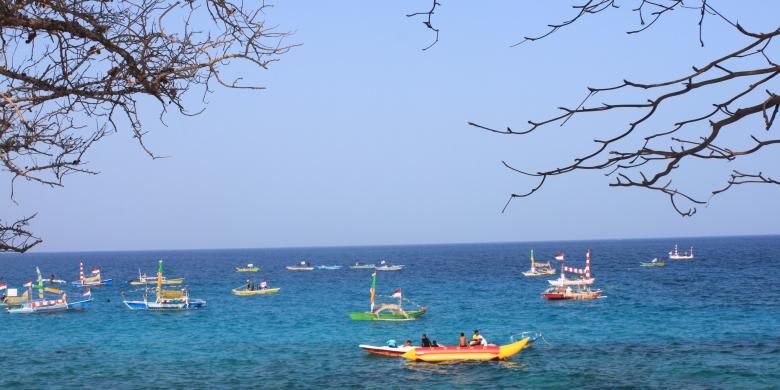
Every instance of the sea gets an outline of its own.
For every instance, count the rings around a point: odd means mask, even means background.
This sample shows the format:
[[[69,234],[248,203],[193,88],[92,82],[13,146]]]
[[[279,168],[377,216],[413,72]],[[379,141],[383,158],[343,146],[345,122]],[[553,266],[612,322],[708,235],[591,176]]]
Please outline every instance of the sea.
[[[18,288],[35,277],[35,266],[64,280],[77,280],[80,260],[88,270],[99,265],[104,278],[112,278],[115,285],[91,289],[94,301],[85,311],[36,315],[0,314],[0,389],[69,388],[286,388],[444,388],[680,388],[691,389],[780,388],[780,290],[778,286],[780,236],[736,237],[401,246],[4,254],[0,255],[0,282]],[[490,343],[507,344],[525,332],[541,332],[535,345],[504,362],[418,363],[399,358],[370,355],[357,347],[361,344],[383,345],[389,340],[418,342],[423,332],[443,346],[456,344],[461,331],[469,335],[477,328]],[[584,267],[586,250],[591,250],[591,271],[606,298],[586,301],[547,301],[540,296],[551,277],[523,278],[533,248],[537,261],[550,261],[561,271],[555,253],[565,252],[567,266]],[[154,275],[158,260],[163,259],[166,277],[184,277],[192,298],[206,299],[207,307],[194,311],[168,312],[129,311],[122,303],[123,297],[138,298],[143,292],[127,283],[141,272]],[[406,266],[401,272],[377,272],[377,293],[382,301],[401,288],[408,308],[420,305],[429,309],[421,320],[404,322],[351,321],[348,312],[368,310],[372,270],[350,270],[355,261],[377,264],[381,260]],[[231,295],[231,289],[244,285],[248,277],[282,289],[277,295],[241,297]],[[640,263],[664,257],[678,243],[681,251],[694,246],[694,261],[667,261],[666,267],[640,267]],[[290,271],[284,268],[304,260],[317,265],[343,265],[340,270]],[[258,274],[235,272],[235,267],[250,263],[260,266]],[[68,287],[72,300],[81,290]]]

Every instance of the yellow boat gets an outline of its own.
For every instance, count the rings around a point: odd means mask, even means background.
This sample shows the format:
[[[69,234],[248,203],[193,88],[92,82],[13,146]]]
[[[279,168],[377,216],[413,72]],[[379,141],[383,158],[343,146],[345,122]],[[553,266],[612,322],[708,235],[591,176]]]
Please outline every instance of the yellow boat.
[[[248,290],[244,289],[232,289],[232,294],[239,296],[247,296],[267,294],[274,294],[279,292],[280,288],[270,288],[254,290]]]
[[[248,264],[244,267],[237,267],[235,268],[236,272],[258,272],[260,268],[252,264]]]
[[[527,337],[510,344],[499,346],[494,345],[459,347],[455,346],[441,347],[419,347],[411,349],[401,356],[405,358],[414,361],[434,362],[455,361],[464,361],[471,360],[476,361],[505,360],[515,355],[525,348],[530,343],[531,339]]]

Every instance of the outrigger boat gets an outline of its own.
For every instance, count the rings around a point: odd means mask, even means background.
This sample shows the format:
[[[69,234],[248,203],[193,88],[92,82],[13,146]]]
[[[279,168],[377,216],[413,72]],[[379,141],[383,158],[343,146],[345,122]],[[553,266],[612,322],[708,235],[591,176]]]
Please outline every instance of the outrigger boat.
[[[43,286],[43,280],[40,275],[40,270],[36,267],[38,275],[38,284],[34,286],[32,280],[25,285],[29,289],[26,293],[28,300],[12,307],[8,307],[7,312],[13,314],[36,314],[60,312],[75,310],[83,310],[92,302],[90,289],[82,296],[89,298],[69,303],[66,293],[61,290],[50,287]],[[43,293],[57,294],[57,298],[47,299]],[[38,289],[38,299],[32,299],[33,293],[33,288]]]
[[[70,282],[71,284],[77,287],[95,287],[112,285],[113,279],[102,279],[101,276],[99,267],[94,267],[91,272],[92,276],[88,277],[85,277],[84,272],[83,262],[80,262],[80,269],[79,271],[80,277],[79,281]]]
[[[378,271],[396,271],[404,269],[404,265],[390,265],[383,260],[379,263],[381,264],[375,268]]]
[[[198,309],[206,306],[206,301],[201,299],[190,299],[188,289],[174,290],[162,290],[163,280],[163,261],[160,259],[157,274],[157,286],[153,290],[155,294],[154,301],[149,301],[149,287],[145,288],[143,299],[138,301],[123,300],[123,303],[131,310],[159,310],[163,311],[186,310]]]
[[[595,278],[592,278],[590,272],[590,250],[586,254],[586,267],[582,269],[567,267],[562,263],[561,275],[559,279],[549,280],[551,287],[543,292],[542,296],[550,300],[579,299],[592,299],[600,297],[603,291],[599,290],[591,290],[590,285],[595,282]],[[584,275],[577,279],[567,279],[564,272],[569,272]]]
[[[533,248],[531,251],[531,269],[528,271],[522,273],[524,276],[529,277],[537,276],[554,275],[557,271],[551,266],[550,262],[543,263],[535,262]]]
[[[251,264],[248,264],[244,267],[236,267],[235,270],[237,272],[258,272],[260,268],[250,263]]]
[[[280,288],[271,288],[267,287],[267,282],[263,281],[260,285],[253,285],[253,281],[251,284],[248,278],[247,284],[236,288],[232,289],[232,294],[239,296],[248,296],[270,294],[274,294],[279,292]],[[255,286],[260,288],[254,288]]]
[[[144,273],[142,274],[139,268],[139,275],[138,280],[135,280],[128,282],[132,285],[145,285],[158,283],[158,278],[152,276],[148,276]],[[184,278],[169,278],[163,277],[161,285],[180,285],[184,282]]]
[[[418,310],[407,311],[403,309],[402,305],[403,299],[402,293],[400,289],[395,291],[391,297],[399,299],[397,304],[380,304],[376,307],[375,302],[376,270],[372,275],[372,282],[370,290],[370,312],[350,312],[349,315],[352,320],[396,321],[403,321],[416,320],[427,311],[427,307],[422,307]]]
[[[674,250],[669,252],[669,259],[672,260],[690,260],[694,259],[694,256],[693,247],[690,248],[690,252],[686,252],[682,254],[680,253],[678,249],[678,245],[675,244]]]
[[[338,265],[320,265],[316,266],[316,269],[327,270],[338,270],[342,268],[342,266]]]
[[[510,358],[518,353],[528,346],[533,341],[528,336],[518,341],[505,345],[468,346],[466,347],[453,346],[433,347],[415,347],[401,355],[404,358],[414,361],[434,362],[457,361],[465,361],[469,360],[476,361],[505,360]]]
[[[372,269],[376,268],[375,264],[365,264],[358,262],[354,263],[356,264],[350,266],[351,269]]]
[[[640,266],[645,267],[661,267],[665,266],[665,262],[656,258],[655,257],[652,261],[640,263]]]
[[[315,269],[314,268],[311,264],[306,261],[301,261],[299,265],[293,266],[287,266],[286,269],[294,271],[312,271]]]

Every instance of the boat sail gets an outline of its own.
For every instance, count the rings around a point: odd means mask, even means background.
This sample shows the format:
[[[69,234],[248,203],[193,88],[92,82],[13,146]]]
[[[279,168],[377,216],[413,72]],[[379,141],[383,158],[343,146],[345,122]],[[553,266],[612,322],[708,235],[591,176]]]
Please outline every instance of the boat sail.
[[[681,254],[678,249],[678,245],[676,243],[675,245],[674,250],[669,252],[669,259],[672,260],[690,260],[694,259],[694,256],[693,247],[690,247],[690,251]]]
[[[178,290],[162,290],[163,280],[163,260],[159,261],[157,276],[157,286],[153,290],[155,295],[153,301],[149,301],[149,296],[150,288],[145,286],[143,300],[134,301],[128,300],[123,300],[123,303],[131,310],[164,310],[168,311],[175,310],[190,310],[205,307],[207,301],[200,299],[194,299],[189,297],[189,291],[185,288]]]
[[[552,268],[550,262],[542,263],[535,261],[534,255],[534,251],[532,248],[531,253],[531,269],[528,271],[522,272],[523,275],[527,277],[539,276],[550,275],[554,275],[556,272],[554,268]]]
[[[395,291],[391,297],[399,299],[397,304],[380,304],[376,308],[376,278],[377,272],[373,271],[370,291],[370,311],[366,312],[349,312],[351,320],[366,320],[389,321],[401,321],[416,320],[427,311],[427,307],[421,307],[419,310],[407,311],[402,308],[403,298],[401,289]]]
[[[99,267],[94,267],[91,272],[91,276],[85,278],[84,270],[84,266],[83,262],[80,262],[79,273],[80,279],[77,281],[71,282],[71,284],[77,287],[92,287],[105,286],[112,285],[113,279],[102,279],[101,276]]]
[[[559,279],[549,280],[551,287],[543,292],[542,296],[550,300],[575,299],[592,299],[600,297],[602,293],[600,289],[595,290],[591,290],[590,285],[595,282],[595,278],[591,278],[590,267],[590,249],[586,253],[586,267],[583,269],[568,267],[562,264],[561,275]],[[577,279],[568,279],[564,276],[566,272],[574,273],[584,275]]]

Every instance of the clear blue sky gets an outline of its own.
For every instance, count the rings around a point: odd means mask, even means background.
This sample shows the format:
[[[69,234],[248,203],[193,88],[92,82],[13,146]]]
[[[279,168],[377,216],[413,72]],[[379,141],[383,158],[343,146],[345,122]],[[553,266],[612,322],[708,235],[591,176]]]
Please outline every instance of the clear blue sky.
[[[97,145],[87,159],[101,175],[67,177],[65,189],[21,183],[17,188],[17,206],[4,201],[3,217],[39,211],[32,228],[46,241],[35,250],[161,249],[440,243],[780,233],[779,187],[746,185],[716,199],[690,220],[677,216],[664,196],[640,190],[608,188],[609,178],[591,172],[553,179],[534,197],[514,202],[505,214],[499,213],[511,191],[525,191],[534,183],[507,170],[500,165],[501,159],[529,169],[547,168],[570,161],[575,151],[590,150],[593,135],[621,129],[628,117],[573,120],[564,128],[553,127],[532,137],[515,138],[485,133],[466,125],[469,120],[496,126],[522,126],[525,122],[554,114],[556,106],[577,104],[588,85],[608,86],[625,78],[650,82],[677,75],[743,42],[713,17],[705,21],[706,48],[699,48],[695,13],[678,12],[644,34],[629,36],[623,32],[637,25],[637,17],[626,8],[590,18],[542,41],[514,48],[509,45],[572,13],[566,2],[444,2],[434,21],[441,30],[440,42],[428,52],[420,51],[433,37],[417,19],[407,19],[404,14],[429,7],[429,1],[339,2],[281,1],[268,13],[268,22],[296,32],[290,41],[304,43],[265,72],[246,75],[269,89],[259,92],[220,90],[208,97],[208,109],[196,119],[169,115],[166,128],[156,120],[156,111],[146,116],[147,145],[169,159],[151,161],[123,130]],[[727,166],[692,165],[676,179],[702,194],[725,179],[731,167],[763,171],[780,177],[780,160],[774,149]],[[766,30],[775,28],[777,11],[764,2],[762,6],[729,11],[744,24]],[[710,99],[690,100],[668,112],[703,111]],[[731,2],[710,2],[725,9]],[[734,132],[758,130],[735,128]]]

